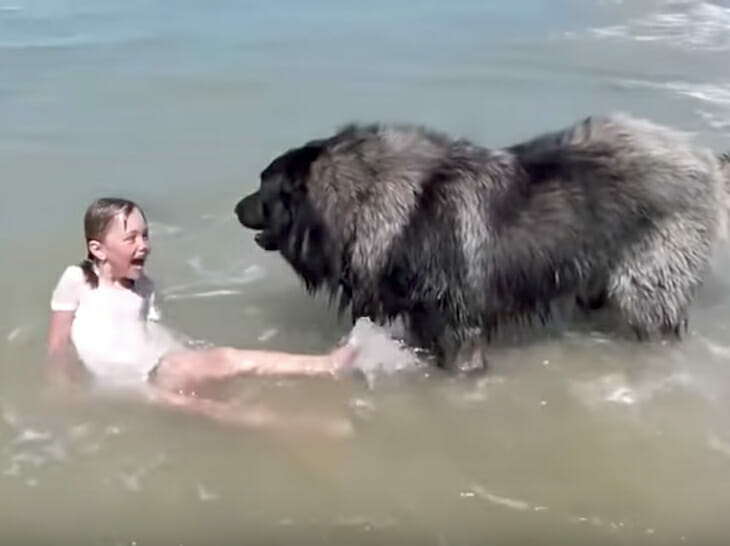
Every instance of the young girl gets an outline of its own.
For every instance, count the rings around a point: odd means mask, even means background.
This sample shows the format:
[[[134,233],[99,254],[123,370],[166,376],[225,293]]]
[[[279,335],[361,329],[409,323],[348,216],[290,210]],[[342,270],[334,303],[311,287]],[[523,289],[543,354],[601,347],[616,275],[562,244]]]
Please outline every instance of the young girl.
[[[147,393],[154,393],[154,400],[220,419],[246,424],[263,425],[275,421],[274,415],[262,409],[252,412],[240,412],[228,405],[196,396],[196,390],[208,383],[250,374],[283,376],[290,375],[331,376],[349,365],[355,354],[355,348],[349,342],[325,355],[309,355],[227,348],[189,349],[158,323],[160,315],[155,303],[154,283],[144,274],[144,265],[151,251],[146,218],[141,208],[132,201],[118,198],[100,198],[87,207],[84,219],[87,257],[81,264],[66,267],[51,296],[52,312],[48,335],[48,350],[56,377],[68,378],[72,346],[80,360],[96,382],[114,386],[144,385]]]

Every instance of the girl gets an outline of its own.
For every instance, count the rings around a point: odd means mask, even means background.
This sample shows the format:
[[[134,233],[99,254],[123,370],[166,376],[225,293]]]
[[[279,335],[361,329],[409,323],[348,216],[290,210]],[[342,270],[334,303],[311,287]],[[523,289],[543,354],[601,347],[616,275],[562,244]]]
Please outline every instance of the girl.
[[[144,265],[151,251],[146,218],[140,207],[132,201],[118,198],[100,198],[87,207],[84,219],[87,257],[81,264],[67,267],[59,279],[51,298],[52,312],[48,335],[48,350],[55,376],[69,379],[71,347],[95,380],[106,385],[143,385],[154,400],[227,421],[261,425],[276,421],[274,415],[260,408],[253,412],[244,413],[222,403],[197,397],[195,391],[205,384],[248,374],[330,376],[350,365],[355,353],[353,345],[349,342],[325,355],[308,355],[227,348],[189,349],[156,321],[160,318],[155,302],[154,284],[144,273]]]

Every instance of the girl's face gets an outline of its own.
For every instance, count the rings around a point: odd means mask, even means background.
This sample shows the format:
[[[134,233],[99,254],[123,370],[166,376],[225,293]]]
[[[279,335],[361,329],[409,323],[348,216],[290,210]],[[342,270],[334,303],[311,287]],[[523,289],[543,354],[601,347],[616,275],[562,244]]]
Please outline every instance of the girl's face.
[[[148,235],[148,226],[141,212],[135,207],[126,219],[122,212],[116,215],[109,227],[102,241],[89,240],[89,250],[101,263],[103,267],[108,267],[113,280],[125,278],[135,280],[141,276],[146,259],[151,250]]]

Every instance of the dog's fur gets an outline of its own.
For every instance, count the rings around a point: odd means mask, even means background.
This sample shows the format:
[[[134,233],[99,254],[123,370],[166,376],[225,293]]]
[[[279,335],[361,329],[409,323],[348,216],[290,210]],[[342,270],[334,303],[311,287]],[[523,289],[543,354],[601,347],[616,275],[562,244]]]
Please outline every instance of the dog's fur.
[[[568,296],[588,310],[610,303],[640,339],[667,334],[680,335],[687,324],[688,308],[710,262],[713,247],[726,230],[730,155],[720,156],[692,143],[688,136],[645,120],[618,114],[602,117],[589,117],[563,129],[502,149],[489,149],[414,125],[348,125],[329,138],[314,140],[280,155],[261,174],[261,188],[238,203],[235,210],[242,225],[259,231],[255,238],[263,249],[280,252],[312,292],[322,288],[340,300],[341,310],[350,306],[353,318],[365,315],[378,322],[403,318],[412,343],[433,351],[442,367],[483,366],[483,343],[502,324],[549,317],[552,302]]]

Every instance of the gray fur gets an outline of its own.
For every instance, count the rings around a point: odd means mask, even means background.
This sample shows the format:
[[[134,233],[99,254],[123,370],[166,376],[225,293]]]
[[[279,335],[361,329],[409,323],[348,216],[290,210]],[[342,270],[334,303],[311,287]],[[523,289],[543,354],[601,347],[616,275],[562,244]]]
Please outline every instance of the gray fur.
[[[483,366],[484,344],[500,325],[549,319],[551,304],[562,298],[576,298],[590,308],[606,300],[641,339],[669,333],[679,335],[687,325],[688,309],[708,267],[715,243],[726,234],[730,157],[720,157],[693,143],[687,134],[623,114],[586,118],[564,129],[501,149],[489,149],[419,127],[406,125],[349,125],[330,137],[283,153],[262,174],[261,189],[238,204],[237,211],[241,224],[259,230],[263,248],[280,251],[312,290],[324,288],[350,306],[354,317],[365,315],[378,322],[403,318],[412,342],[434,351],[444,367]],[[264,215],[263,208],[281,211]]]

